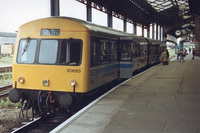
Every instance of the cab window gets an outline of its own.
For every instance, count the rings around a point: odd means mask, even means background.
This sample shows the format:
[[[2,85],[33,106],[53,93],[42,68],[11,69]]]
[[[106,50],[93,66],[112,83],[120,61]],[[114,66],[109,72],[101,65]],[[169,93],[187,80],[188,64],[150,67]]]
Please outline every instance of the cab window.
[[[35,60],[36,51],[37,41],[38,40],[33,40],[29,38],[25,39],[20,40],[18,52],[17,61],[19,63],[33,64]]]
[[[18,53],[17,60],[18,63],[27,64],[36,64],[55,65],[74,65],[76,66],[81,64],[82,50],[82,41],[77,39],[78,40],[70,39],[41,39],[35,40],[37,39],[26,38],[28,39],[24,39],[20,40]]]
[[[58,44],[58,40],[42,40],[40,44],[39,58],[38,62],[42,64],[55,64],[57,59]]]

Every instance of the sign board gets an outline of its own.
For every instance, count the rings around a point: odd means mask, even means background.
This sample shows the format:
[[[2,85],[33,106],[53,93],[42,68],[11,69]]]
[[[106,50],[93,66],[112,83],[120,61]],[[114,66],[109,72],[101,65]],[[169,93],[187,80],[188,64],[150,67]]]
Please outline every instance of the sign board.
[[[13,45],[11,44],[2,44],[1,47],[1,54],[12,54],[13,52]]]

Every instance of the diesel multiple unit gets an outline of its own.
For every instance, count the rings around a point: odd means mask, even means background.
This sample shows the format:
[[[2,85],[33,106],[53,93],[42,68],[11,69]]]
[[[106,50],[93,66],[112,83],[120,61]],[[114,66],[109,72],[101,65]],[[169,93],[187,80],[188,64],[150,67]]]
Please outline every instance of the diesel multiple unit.
[[[10,91],[9,96],[10,100],[15,103],[21,101],[24,105],[24,109],[28,109],[31,108],[41,114],[39,115],[56,112],[61,108],[70,109],[74,102],[85,94],[100,86],[119,78],[128,78],[132,77],[133,72],[141,70],[143,68],[159,63],[162,50],[166,48],[165,42],[158,41],[137,36],[87,22],[73,18],[61,17],[51,17],[33,21],[25,24],[19,28],[17,38],[13,60],[13,90]]]

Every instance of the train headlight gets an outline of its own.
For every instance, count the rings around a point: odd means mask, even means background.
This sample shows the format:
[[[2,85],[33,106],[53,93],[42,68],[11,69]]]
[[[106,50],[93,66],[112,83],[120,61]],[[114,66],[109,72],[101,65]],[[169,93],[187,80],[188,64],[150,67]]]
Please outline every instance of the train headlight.
[[[72,87],[75,86],[76,82],[75,80],[72,80],[71,79],[70,84]]]
[[[49,80],[43,80],[42,82],[43,86],[49,86]]]
[[[25,79],[22,77],[21,76],[18,80],[18,82],[22,83],[21,84],[25,82]]]

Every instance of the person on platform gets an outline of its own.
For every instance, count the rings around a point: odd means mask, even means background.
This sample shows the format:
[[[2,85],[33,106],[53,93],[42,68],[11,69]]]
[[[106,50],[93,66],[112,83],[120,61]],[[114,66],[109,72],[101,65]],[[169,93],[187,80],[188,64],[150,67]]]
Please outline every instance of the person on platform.
[[[177,60],[179,60],[179,58],[180,52],[178,47],[176,52],[177,56]]]
[[[169,54],[168,49],[166,49],[167,56],[168,64],[169,62]]]
[[[196,59],[194,58],[195,54],[195,48],[193,48],[192,51],[193,56],[192,59]]]
[[[184,59],[184,54],[181,48],[180,53],[180,61],[179,61],[180,63],[182,59],[184,63],[185,62]]]
[[[187,54],[187,49],[185,48],[184,47],[183,54],[185,58]]]
[[[168,65],[168,62],[167,53],[165,49],[162,53],[161,58],[161,59],[163,63],[163,65]]]

